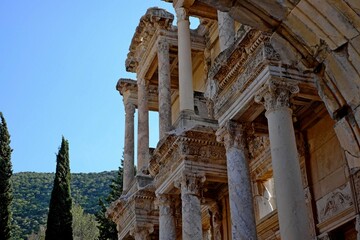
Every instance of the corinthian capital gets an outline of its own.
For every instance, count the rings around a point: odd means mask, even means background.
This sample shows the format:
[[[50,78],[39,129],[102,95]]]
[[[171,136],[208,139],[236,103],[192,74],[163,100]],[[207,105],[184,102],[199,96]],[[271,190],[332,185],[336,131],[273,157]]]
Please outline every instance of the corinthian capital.
[[[150,239],[150,235],[154,230],[154,228],[152,224],[147,224],[145,225],[135,225],[130,231],[130,235],[134,237],[136,239],[134,240],[142,239],[140,240],[145,240]]]
[[[169,51],[169,44],[167,40],[165,39],[167,38],[162,37],[158,40],[158,44],[157,46],[158,52],[163,53],[168,53]]]
[[[272,78],[259,90],[255,96],[255,102],[259,103],[264,104],[265,109],[269,112],[283,107],[290,107],[290,101],[289,101],[291,94],[299,93],[299,87],[294,83]]]
[[[241,124],[237,123],[233,121],[228,121],[225,125],[218,129],[216,133],[218,143],[219,142],[223,142],[227,151],[229,149],[232,147],[240,149],[245,149],[246,145],[246,137],[245,126]]]
[[[180,21],[188,20],[187,8],[186,10],[184,7],[180,7],[175,9],[177,18],[178,23]]]
[[[189,173],[183,173],[181,177],[175,181],[175,187],[180,188],[182,193],[187,194],[189,194],[197,196],[201,196],[201,191],[204,183],[206,179],[204,175],[203,174]]]

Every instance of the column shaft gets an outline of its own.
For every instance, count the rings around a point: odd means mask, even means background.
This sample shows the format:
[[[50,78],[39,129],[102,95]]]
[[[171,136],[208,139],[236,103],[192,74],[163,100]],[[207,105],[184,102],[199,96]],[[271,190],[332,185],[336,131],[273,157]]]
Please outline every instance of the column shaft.
[[[257,239],[256,227],[251,186],[250,176],[245,141],[244,131],[241,125],[238,125],[233,122],[227,122],[229,123],[217,132],[219,140],[223,140],[226,148],[227,166],[229,196],[232,230],[232,240],[253,240]]]
[[[176,238],[176,230],[174,212],[172,199],[168,196],[166,195],[162,195],[158,197],[159,207],[159,239],[162,240],[175,240]]]
[[[287,81],[276,79],[270,79],[266,85],[259,91],[255,97],[255,101],[263,103],[266,109],[266,116],[268,120],[268,124],[270,143],[272,163],[278,213],[280,228],[281,239],[294,240],[311,239],[310,232],[310,226],[308,216],[308,211],[305,201],[305,195],[302,180],[300,166],[296,144],[294,129],[292,119],[292,112],[289,99],[291,94],[299,92],[299,87],[295,84]]]
[[[130,103],[125,103],[125,111],[126,115],[125,120],[125,126],[124,157],[123,168],[124,172],[123,179],[123,192],[127,192],[130,187],[130,185],[134,178],[134,116],[135,108],[134,104]]]
[[[202,240],[202,233],[201,214],[201,210],[200,199],[196,196],[182,191],[181,193],[182,205],[182,235],[183,233],[182,239],[185,240]]]
[[[274,175],[276,198],[280,228],[281,238],[291,240],[310,239],[308,218],[307,217],[307,212],[299,162],[292,119],[292,113],[291,109],[285,107],[267,113],[270,140],[272,163]]]
[[[187,13],[185,8],[180,7],[176,9],[178,30],[178,47],[179,69],[179,85],[180,107],[180,111],[185,110],[194,110],[193,82],[192,73],[191,43],[190,32],[190,24],[188,18]]]
[[[137,162],[138,172],[140,173],[147,167],[148,163],[147,163],[149,155],[149,140],[148,105],[148,87],[143,78],[138,81],[138,143],[137,148],[138,146]]]
[[[175,181],[175,186],[181,189],[182,211],[182,240],[202,240],[203,235],[202,230],[201,211],[200,194],[203,182],[204,182],[206,177],[192,173],[184,173],[180,180]]]
[[[158,67],[159,87],[158,85],[159,93],[159,122],[160,140],[165,136],[165,133],[171,130],[171,85],[170,66],[169,49],[169,45],[164,38],[159,40],[158,45]]]
[[[235,23],[233,18],[226,12],[217,11],[218,17],[219,40],[220,44],[220,51],[223,51],[233,44],[235,39]]]

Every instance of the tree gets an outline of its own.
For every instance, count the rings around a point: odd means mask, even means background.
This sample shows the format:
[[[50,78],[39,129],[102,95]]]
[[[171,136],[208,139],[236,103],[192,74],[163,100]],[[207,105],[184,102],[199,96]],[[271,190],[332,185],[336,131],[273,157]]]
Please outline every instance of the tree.
[[[0,116],[1,120],[0,125],[0,202],[1,206],[0,209],[0,239],[5,239],[3,240],[11,239],[11,232],[12,228],[11,224],[12,218],[11,206],[13,197],[12,192],[12,183],[11,181],[12,173],[11,154],[12,150],[10,146],[10,137],[5,119],[3,116],[2,112],[0,112]]]
[[[73,240],[72,219],[72,200],[70,192],[70,181],[71,179],[69,163],[69,147],[68,142],[63,136],[61,146],[57,155],[57,162],[53,188],[51,195],[47,224],[46,235],[45,240]]]
[[[117,240],[118,238],[117,233],[116,224],[105,216],[106,210],[106,206],[120,197],[122,193],[123,179],[123,171],[122,167],[119,167],[116,178],[113,180],[110,186],[111,189],[109,194],[104,203],[104,200],[100,198],[99,201],[100,210],[95,214],[97,222],[98,222],[99,235],[98,239],[101,240]]]
[[[99,235],[99,231],[97,227],[97,223],[93,214],[89,214],[84,212],[83,208],[79,205],[75,204],[72,209],[73,219],[73,236],[74,240],[93,240],[97,239]]]

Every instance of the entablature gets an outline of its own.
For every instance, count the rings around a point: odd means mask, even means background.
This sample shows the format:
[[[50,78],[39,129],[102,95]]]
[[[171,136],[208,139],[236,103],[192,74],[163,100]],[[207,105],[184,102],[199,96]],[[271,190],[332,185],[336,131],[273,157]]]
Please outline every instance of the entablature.
[[[132,79],[120,78],[117,83],[116,88],[123,97],[125,102],[134,104],[134,105],[137,109],[138,105],[138,90],[137,81]],[[151,84],[152,85],[148,85],[148,107],[150,111],[158,111],[159,106],[158,101],[158,87],[157,85]],[[171,92],[171,99],[172,103],[174,102],[178,95],[178,90],[172,89]]]
[[[206,95],[214,102],[214,116],[219,122],[221,126],[226,120],[235,119],[244,122],[253,122],[264,110],[263,106],[255,103],[254,98],[257,92],[271,80],[295,84],[300,88],[300,92],[294,95],[291,103],[296,106],[295,113],[317,101],[321,101],[316,89],[314,75],[311,73],[301,72],[293,67],[283,64],[279,54],[274,50],[269,41],[269,34],[243,26],[242,33],[231,47],[219,54],[209,73],[208,83]]]
[[[159,215],[158,210],[154,203],[156,198],[154,189],[151,186],[143,189],[139,189],[130,196],[127,196],[123,198],[120,198],[111,204],[107,211],[107,217],[112,220],[117,224],[117,228],[119,235],[119,239],[123,239],[130,234],[131,229],[137,226],[147,226],[149,223],[156,227],[159,225],[158,218]]]

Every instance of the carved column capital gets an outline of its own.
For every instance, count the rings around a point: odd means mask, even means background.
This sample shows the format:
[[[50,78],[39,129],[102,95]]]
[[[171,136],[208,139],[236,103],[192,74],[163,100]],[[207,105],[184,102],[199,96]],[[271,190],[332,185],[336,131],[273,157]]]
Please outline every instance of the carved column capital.
[[[157,47],[158,53],[168,53],[169,51],[169,44],[165,37],[160,37],[157,43]]]
[[[206,178],[203,174],[189,173],[183,173],[181,177],[174,182],[175,187],[181,189],[182,194],[187,194],[194,195],[198,197],[202,196],[201,195],[201,191]]]
[[[165,208],[169,210],[170,211],[174,205],[174,200],[172,196],[173,195],[167,194],[157,194],[157,198],[155,203],[157,206]],[[172,210],[171,212],[166,212],[169,214],[173,215],[173,214]]]
[[[135,239],[136,240],[145,240],[150,239],[150,235],[154,230],[154,228],[152,224],[147,224],[145,225],[135,225],[130,231],[130,235],[134,237]]]
[[[289,101],[291,94],[295,94],[299,92],[299,87],[294,83],[271,78],[255,95],[255,102],[263,104],[268,113],[269,112],[281,108],[290,106],[290,101]]]
[[[176,13],[177,21],[178,22],[182,21],[187,20],[189,19],[188,12],[189,11],[185,8],[183,7],[179,7],[175,9]]]
[[[245,150],[246,146],[246,135],[245,126],[242,124],[237,123],[233,121],[228,121],[227,123],[218,129],[216,133],[218,143],[219,142],[223,142],[225,146],[226,150],[228,150],[232,147]]]

